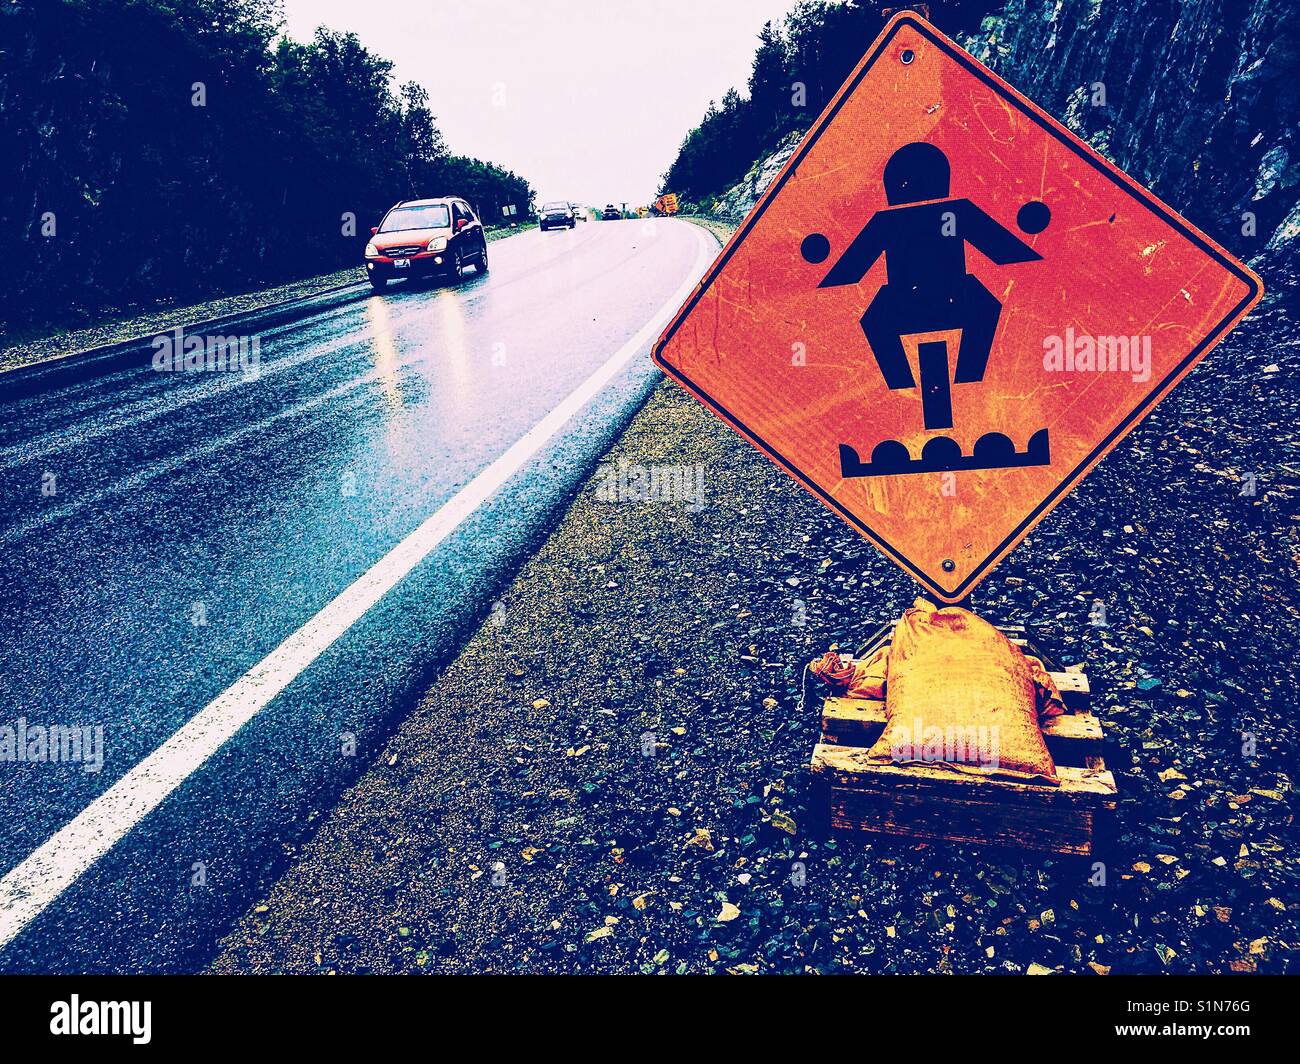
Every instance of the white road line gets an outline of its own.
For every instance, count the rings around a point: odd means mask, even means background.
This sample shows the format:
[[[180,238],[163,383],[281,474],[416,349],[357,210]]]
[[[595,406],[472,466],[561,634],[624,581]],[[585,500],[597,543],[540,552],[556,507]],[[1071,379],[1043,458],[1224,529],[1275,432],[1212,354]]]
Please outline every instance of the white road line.
[[[641,350],[653,341],[694,287],[716,252],[702,231],[692,225],[700,249],[688,279],[637,333],[545,417],[319,612],[21,862],[0,879],[0,948],[4,948],[86,871],[203,764],[513,476]]]

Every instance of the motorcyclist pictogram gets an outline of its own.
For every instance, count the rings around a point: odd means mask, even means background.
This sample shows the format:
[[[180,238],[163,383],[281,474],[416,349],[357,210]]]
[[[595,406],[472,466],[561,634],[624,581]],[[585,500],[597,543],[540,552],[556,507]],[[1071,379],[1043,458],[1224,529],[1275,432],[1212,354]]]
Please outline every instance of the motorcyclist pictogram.
[[[894,391],[918,386],[902,342],[905,336],[960,329],[961,336],[951,380],[947,342],[930,340],[917,345],[924,428],[932,430],[953,428],[951,385],[975,384],[983,381],[1003,305],[966,267],[967,243],[1001,266],[1042,261],[1038,253],[968,198],[950,198],[950,163],[941,148],[920,141],[897,148],[884,166],[883,181],[888,207],[875,213],[817,286],[821,288],[858,284],[883,254],[888,281],[877,290],[861,319],[861,326],[887,387]],[[978,438],[970,455],[963,455],[960,443],[944,435],[928,439],[919,457],[913,458],[904,443],[890,439],[876,444],[869,463],[862,462],[854,446],[840,444],[842,476],[853,477],[954,470],[1010,468],[1049,464],[1049,435],[1044,427],[1033,432],[1023,453],[1003,433],[989,432]],[[1041,233],[1051,221],[1049,207],[1033,200],[1020,207],[1016,225],[1027,234]],[[813,233],[800,246],[807,262],[822,262],[829,254],[829,241]]]

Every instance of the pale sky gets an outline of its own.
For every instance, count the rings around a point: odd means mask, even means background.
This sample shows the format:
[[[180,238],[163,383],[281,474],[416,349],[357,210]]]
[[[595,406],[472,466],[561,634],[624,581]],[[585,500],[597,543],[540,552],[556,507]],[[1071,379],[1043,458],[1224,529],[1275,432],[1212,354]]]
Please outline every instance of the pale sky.
[[[369,50],[395,62],[395,84],[414,79],[429,90],[431,106],[451,151],[500,163],[531,181],[541,202],[553,198],[600,206],[607,202],[648,203],[686,133],[699,121],[710,99],[719,100],[732,85],[744,92],[759,31],[766,20],[778,21],[795,0],[317,0],[283,0],[288,36],[305,42],[319,25],[355,33]]]

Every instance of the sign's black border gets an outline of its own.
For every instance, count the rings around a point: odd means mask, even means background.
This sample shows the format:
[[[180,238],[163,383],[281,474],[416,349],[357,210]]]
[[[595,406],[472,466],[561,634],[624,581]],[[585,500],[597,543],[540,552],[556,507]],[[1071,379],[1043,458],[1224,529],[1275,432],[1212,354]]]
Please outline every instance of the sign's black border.
[[[1116,443],[1217,340],[1230,324],[1263,294],[1258,279],[1206,240],[1182,218],[1141,189],[1121,181],[1103,162],[1014,94],[1008,95],[1000,81],[968,54],[912,15],[902,15],[882,34],[849,83],[810,131],[787,167],[759,203],[651,351],[654,362],[708,404],[851,525],[895,559],[921,583],[948,599],[957,599],[983,579],[999,557],[1051,506],[1078,483],[1086,469]],[[1049,495],[953,589],[943,589],[896,549],[701,389],[683,371],[663,361],[663,349],[717,277],[743,239],[766,210],[837,113],[903,26],[910,26],[960,64],[1087,163],[1183,235],[1247,286],[1247,294],[1175,367],[1060,483]]]

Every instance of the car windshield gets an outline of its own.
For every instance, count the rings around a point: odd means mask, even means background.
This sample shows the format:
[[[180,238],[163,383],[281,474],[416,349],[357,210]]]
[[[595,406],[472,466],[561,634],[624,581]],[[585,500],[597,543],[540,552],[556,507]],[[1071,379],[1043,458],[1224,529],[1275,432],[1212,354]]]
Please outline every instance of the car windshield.
[[[380,227],[380,233],[422,229],[447,228],[450,224],[449,208],[443,204],[430,205],[398,208],[390,211]]]
[[[543,205],[543,210],[548,211],[562,211],[568,209],[568,204],[563,202],[550,202]]]

